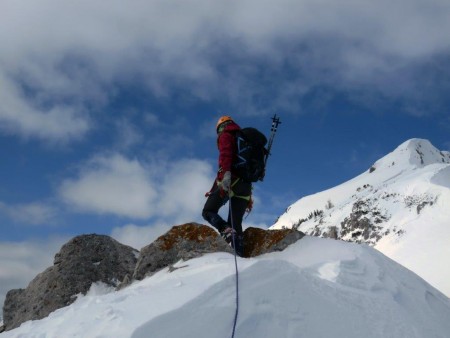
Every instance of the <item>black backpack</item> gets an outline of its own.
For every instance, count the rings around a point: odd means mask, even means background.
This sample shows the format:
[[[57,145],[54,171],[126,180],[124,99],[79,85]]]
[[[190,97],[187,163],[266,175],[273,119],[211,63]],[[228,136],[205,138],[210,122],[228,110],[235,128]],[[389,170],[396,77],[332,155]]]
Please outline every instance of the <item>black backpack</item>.
[[[265,157],[267,153],[265,146],[267,143],[267,139],[265,135],[256,129],[248,127],[250,128],[244,128],[236,132],[237,156],[234,164],[233,165],[234,171],[237,175],[239,177],[248,182],[255,182],[259,180],[263,180],[265,173]]]

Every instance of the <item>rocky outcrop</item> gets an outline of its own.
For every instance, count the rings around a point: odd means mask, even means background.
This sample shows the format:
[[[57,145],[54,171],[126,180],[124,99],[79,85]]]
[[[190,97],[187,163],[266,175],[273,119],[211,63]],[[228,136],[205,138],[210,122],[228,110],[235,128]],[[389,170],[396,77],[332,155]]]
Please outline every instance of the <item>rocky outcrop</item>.
[[[51,312],[74,302],[78,294],[85,294],[94,282],[102,282],[108,285],[122,288],[135,280],[140,280],[166,267],[172,268],[173,264],[181,260],[188,260],[208,253],[219,252],[225,252],[234,253],[230,247],[212,227],[195,223],[189,223],[183,225],[175,226],[169,231],[147,246],[138,251],[128,246],[122,244],[107,236],[91,234],[76,237],[64,245],[55,256],[54,265],[35,277],[30,283],[26,289],[16,289],[8,292],[3,308],[4,320],[4,325],[7,330],[13,329],[25,321],[44,318]],[[255,228],[247,228],[244,233],[244,257],[253,257],[270,252],[283,250],[289,245],[302,238],[304,234],[294,229],[272,230],[266,230]]]
[[[253,257],[267,253],[277,251],[281,251],[290,245],[301,239],[305,234],[294,229],[271,230],[267,230],[249,227],[244,232],[244,257]]]
[[[353,205],[351,214],[341,222],[341,239],[347,240],[359,243],[375,244],[384,234],[381,233],[382,226],[380,224],[386,221],[389,217],[378,208],[371,199],[364,199],[356,201]]]
[[[137,250],[122,244],[107,236],[91,234],[76,237],[64,245],[55,256],[54,265],[38,275],[32,280],[26,289],[19,289],[11,290],[7,293],[3,309],[4,325],[7,331],[26,321],[44,318],[54,310],[68,305],[75,301],[76,295],[86,293],[94,282],[102,282],[109,285],[115,286],[127,275],[132,274],[137,261]]]
[[[227,244],[214,229],[208,226],[194,223],[189,223],[179,226],[175,226],[168,232],[149,245],[141,249],[140,255],[134,272],[133,279],[140,280],[150,275],[163,268],[173,264],[181,260],[188,260],[202,255],[206,253],[219,252],[233,252]]]

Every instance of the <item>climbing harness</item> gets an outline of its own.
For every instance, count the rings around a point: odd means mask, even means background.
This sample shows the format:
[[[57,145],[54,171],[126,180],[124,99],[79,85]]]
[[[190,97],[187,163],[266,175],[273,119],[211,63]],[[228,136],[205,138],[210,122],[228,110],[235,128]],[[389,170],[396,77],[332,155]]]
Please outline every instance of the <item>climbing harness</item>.
[[[240,179],[241,178],[238,178],[231,184],[230,189],[228,192],[228,197],[229,198],[224,201],[223,205],[225,205],[228,200],[232,197],[240,198],[246,200],[248,203],[246,210],[247,213],[246,218],[251,211],[253,207],[253,203],[252,194],[248,195],[237,195],[233,192],[232,188],[237,184]],[[220,190],[221,197],[224,197],[225,192],[222,190],[220,184],[217,184],[216,188],[209,191],[205,193],[205,197],[208,197],[213,194],[219,191]]]

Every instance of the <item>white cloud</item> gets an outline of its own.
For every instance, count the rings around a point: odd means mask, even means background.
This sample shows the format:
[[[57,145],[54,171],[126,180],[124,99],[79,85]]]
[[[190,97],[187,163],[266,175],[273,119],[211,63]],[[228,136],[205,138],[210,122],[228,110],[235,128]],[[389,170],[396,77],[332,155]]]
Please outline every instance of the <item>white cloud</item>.
[[[0,130],[6,131],[7,133],[18,134],[25,137],[34,137],[45,140],[54,140],[63,141],[79,138],[85,134],[90,128],[90,122],[86,117],[82,117],[75,108],[60,104],[45,110],[33,106],[25,96],[20,91],[13,82],[7,80],[0,69]]]
[[[210,165],[204,161],[194,160],[182,160],[170,166],[164,177],[160,190],[158,201],[158,214],[164,217],[169,216],[176,222],[185,222],[198,219],[198,217],[201,213],[201,209],[205,201],[205,192],[209,190],[212,183],[212,169]]]
[[[129,159],[119,154],[113,154],[106,156],[98,156],[89,161],[80,171],[77,177],[63,181],[59,190],[60,195],[67,204],[83,212],[89,212],[101,214],[110,214],[138,219],[159,218],[173,222],[185,222],[191,219],[198,219],[204,199],[204,194],[209,188],[213,175],[212,167],[204,161],[186,159],[168,163],[162,160],[154,160],[150,163],[145,163],[135,159]]]
[[[146,218],[152,216],[155,211],[155,204],[157,193],[154,184],[151,180],[149,173],[137,160],[129,160],[119,154],[115,154],[111,156],[98,156],[87,163],[86,167],[81,170],[78,178],[65,180],[60,187],[60,194],[66,203],[86,212],[93,212],[101,214],[112,214],[122,216],[140,218]]]
[[[146,226],[140,226],[132,224],[128,224],[122,227],[117,227],[113,229],[111,233],[111,237],[112,237],[121,243],[128,245],[139,250],[139,249],[150,244],[154,241],[160,236],[170,230],[173,225],[168,225],[160,223],[159,224]]]
[[[65,106],[64,102],[75,102],[80,106],[106,103],[112,86],[141,80],[154,95],[165,97],[180,85],[201,99],[226,99],[251,112],[252,105],[260,109],[271,109],[257,102],[259,97],[272,93],[273,105],[296,109],[288,104],[315,86],[330,83],[337,87],[357,89],[362,85],[396,95],[413,95],[422,89],[410,84],[414,67],[421,63],[426,64],[435,55],[448,54],[450,46],[450,32],[449,8],[444,0],[355,1],[280,0],[276,1],[244,0],[217,1],[201,0],[181,0],[168,2],[163,0],[134,1],[125,6],[118,0],[105,2],[99,0],[65,3],[55,0],[40,0],[25,5],[13,0],[3,0],[1,13],[9,19],[0,20],[0,38],[2,49],[0,56],[0,71],[1,77],[3,94],[0,101],[0,121],[7,125],[8,132],[44,139],[70,139],[84,134],[90,127],[88,120],[75,109]],[[279,78],[285,64],[293,71],[289,80]],[[267,70],[268,81],[256,81],[261,71],[261,62]],[[24,83],[33,95],[23,95],[16,89]],[[48,111],[32,108],[42,103],[50,103]],[[276,89],[272,84],[274,79],[270,75],[278,76]]]
[[[59,191],[61,196],[68,205],[81,212],[89,213],[108,214],[136,219],[152,219],[152,225],[140,226],[133,224],[128,224],[122,227],[115,227],[110,235],[120,242],[138,249],[149,244],[173,226],[190,222],[202,222],[201,212],[203,205],[206,200],[204,195],[210,188],[214,175],[211,165],[203,161],[191,159],[183,159],[169,163],[163,160],[154,161],[147,163],[134,159],[130,159],[118,154],[112,154],[94,157],[82,168],[76,178],[63,181]]]
[[[36,225],[50,224],[54,223],[56,217],[58,212],[56,208],[50,205],[40,202],[34,202],[22,204],[7,204],[3,202],[0,202],[0,211],[13,220],[18,223]]]

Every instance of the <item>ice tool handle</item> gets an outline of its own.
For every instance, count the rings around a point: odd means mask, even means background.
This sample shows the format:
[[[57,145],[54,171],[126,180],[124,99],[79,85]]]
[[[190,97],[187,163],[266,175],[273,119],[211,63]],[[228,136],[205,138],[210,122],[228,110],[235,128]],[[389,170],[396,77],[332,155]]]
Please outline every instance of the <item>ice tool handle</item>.
[[[267,152],[264,163],[266,166],[268,158],[271,154],[271,149],[275,135],[277,131],[278,125],[281,124],[280,118],[275,114],[274,115],[272,118],[271,134],[269,139],[268,144]]]

